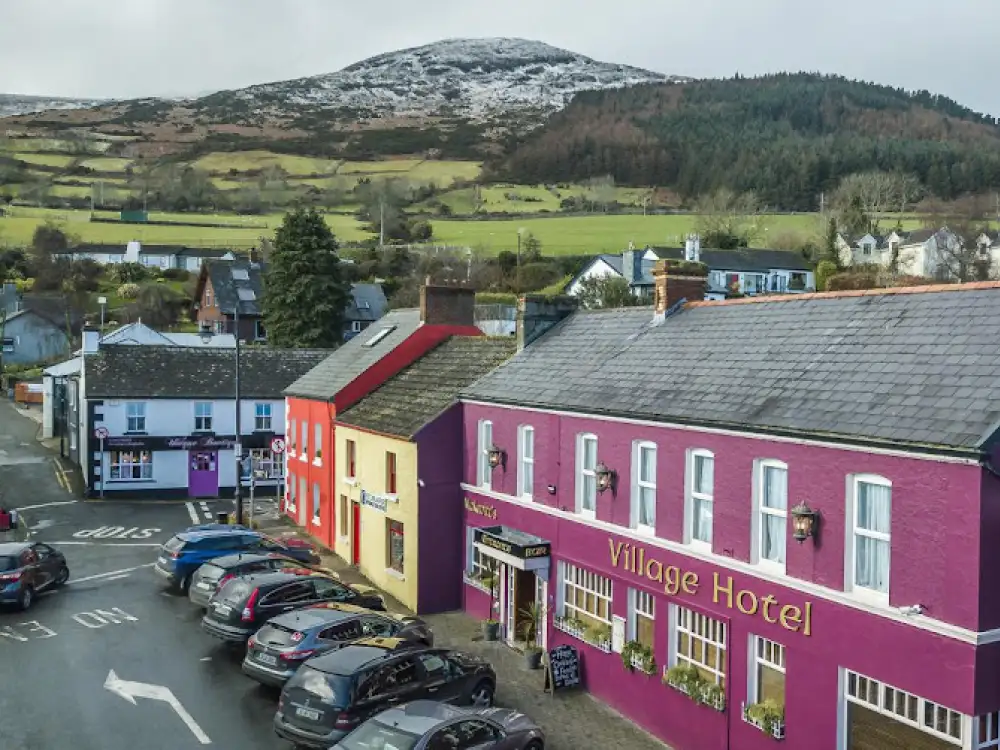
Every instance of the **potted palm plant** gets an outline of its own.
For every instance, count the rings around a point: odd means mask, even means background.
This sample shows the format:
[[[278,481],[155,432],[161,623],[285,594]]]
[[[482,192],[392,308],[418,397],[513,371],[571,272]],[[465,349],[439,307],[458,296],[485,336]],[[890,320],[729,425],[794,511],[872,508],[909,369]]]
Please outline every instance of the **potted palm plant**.
[[[482,625],[483,629],[483,636],[485,641],[497,641],[499,637],[499,622],[491,618],[483,621]]]
[[[522,625],[522,629],[526,643],[524,654],[527,668],[533,670],[539,668],[543,651],[537,646],[537,632],[541,617],[541,612],[537,602],[531,602],[519,612],[525,620]]]

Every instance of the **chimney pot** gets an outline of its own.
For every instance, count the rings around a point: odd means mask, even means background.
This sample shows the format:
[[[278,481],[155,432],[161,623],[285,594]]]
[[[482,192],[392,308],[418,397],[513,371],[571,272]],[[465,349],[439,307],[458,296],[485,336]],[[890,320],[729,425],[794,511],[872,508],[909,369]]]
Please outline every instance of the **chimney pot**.
[[[690,302],[703,300],[706,287],[706,270],[702,264],[696,264],[685,261],[682,265],[664,259],[656,263],[653,273],[655,281],[654,306],[656,315],[662,315],[682,299]]]
[[[475,290],[469,288],[434,285],[427,284],[420,289],[420,308],[421,320],[425,325],[475,326]]]
[[[84,355],[98,353],[99,349],[101,335],[99,330],[91,326],[85,326],[82,333],[82,347]]]

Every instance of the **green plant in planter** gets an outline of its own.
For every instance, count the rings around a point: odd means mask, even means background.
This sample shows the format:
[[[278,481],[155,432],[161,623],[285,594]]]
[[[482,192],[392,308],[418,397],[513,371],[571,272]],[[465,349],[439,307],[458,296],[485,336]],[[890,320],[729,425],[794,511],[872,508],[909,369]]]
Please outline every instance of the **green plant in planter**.
[[[725,695],[724,690],[717,684],[706,680],[696,668],[688,664],[679,664],[668,669],[663,676],[663,682],[685,693],[696,703],[715,707],[724,705]]]
[[[772,736],[777,726],[784,723],[785,713],[784,706],[772,700],[768,699],[758,703],[752,704],[746,707],[745,712],[747,717],[760,725],[763,731]]]
[[[624,667],[630,671],[634,671],[635,666],[632,661],[639,661],[642,665],[642,669],[647,673],[651,673],[655,672],[656,666],[655,661],[651,647],[644,645],[638,641],[632,640],[624,644],[621,656]]]
[[[609,641],[611,636],[611,628],[606,625],[593,624],[585,626],[585,633],[587,638],[595,644],[604,641]]]
[[[532,602],[520,610],[520,614],[526,620],[521,624],[521,629],[527,644],[528,650],[537,650],[537,634],[538,626],[542,617],[542,613],[541,609],[536,602]]]

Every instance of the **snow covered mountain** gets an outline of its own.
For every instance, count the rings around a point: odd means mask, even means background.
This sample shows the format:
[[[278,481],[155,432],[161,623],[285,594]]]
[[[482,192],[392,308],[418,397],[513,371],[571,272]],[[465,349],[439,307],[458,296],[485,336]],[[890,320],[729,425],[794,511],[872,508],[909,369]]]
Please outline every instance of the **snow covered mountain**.
[[[31,96],[0,94],[0,117],[12,116],[52,110],[61,110],[84,109],[99,106],[104,102],[97,100],[86,100],[39,96]]]
[[[218,92],[188,104],[213,119],[220,112],[244,112],[258,117],[293,111],[331,111],[366,118],[447,116],[478,120],[509,116],[521,110],[548,114],[565,106],[574,95],[582,91],[615,88],[643,83],[690,80],[618,64],[605,63],[540,42],[514,38],[489,38],[481,39],[450,39],[419,47],[382,54],[354,64],[339,72]]]

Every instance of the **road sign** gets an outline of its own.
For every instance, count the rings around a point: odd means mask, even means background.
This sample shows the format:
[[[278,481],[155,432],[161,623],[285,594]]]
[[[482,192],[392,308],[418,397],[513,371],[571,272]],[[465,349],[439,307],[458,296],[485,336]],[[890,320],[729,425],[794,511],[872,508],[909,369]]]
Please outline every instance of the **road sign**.
[[[271,441],[270,446],[273,453],[280,454],[285,451],[285,443],[284,439],[275,437]]]
[[[109,436],[109,432],[107,428],[103,427],[96,428],[94,433],[95,437],[101,440],[105,439]]]

